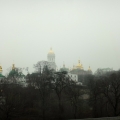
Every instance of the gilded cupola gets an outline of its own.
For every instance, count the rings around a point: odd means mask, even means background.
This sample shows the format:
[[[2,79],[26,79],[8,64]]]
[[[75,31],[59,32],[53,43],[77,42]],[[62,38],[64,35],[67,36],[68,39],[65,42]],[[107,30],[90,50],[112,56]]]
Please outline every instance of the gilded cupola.
[[[81,69],[83,68],[82,64],[80,64],[80,60],[78,60],[78,64],[77,64],[76,68]]]
[[[15,68],[15,64],[12,65],[12,70],[16,69]]]
[[[0,66],[0,73],[2,73],[2,66]]]
[[[52,49],[51,47],[48,53],[49,54],[54,54],[54,53]]]

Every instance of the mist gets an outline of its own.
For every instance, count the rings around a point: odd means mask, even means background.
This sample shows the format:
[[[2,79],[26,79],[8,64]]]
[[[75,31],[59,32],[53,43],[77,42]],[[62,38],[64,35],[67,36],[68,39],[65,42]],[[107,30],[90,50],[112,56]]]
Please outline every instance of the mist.
[[[52,47],[56,57],[55,61],[58,68],[62,67],[64,61],[66,67],[71,68],[78,63],[79,59],[83,65],[85,71],[90,65],[93,72],[98,68],[112,68],[115,70],[119,70],[120,58],[119,54],[120,52],[120,33],[119,35],[120,27],[120,9],[119,4],[120,6],[120,0],[113,1],[113,0],[106,1],[100,0],[102,1],[90,0],[92,1],[78,0],[65,0],[57,1],[53,0],[49,1],[37,0],[29,0],[29,2],[25,0],[15,1],[17,0],[8,1],[0,0],[0,60],[0,64],[3,69],[3,75],[7,72],[8,68],[12,66],[13,62],[16,66],[21,67],[29,67],[29,71],[32,72],[34,71],[33,65],[42,60],[47,60],[47,54],[50,48]]]

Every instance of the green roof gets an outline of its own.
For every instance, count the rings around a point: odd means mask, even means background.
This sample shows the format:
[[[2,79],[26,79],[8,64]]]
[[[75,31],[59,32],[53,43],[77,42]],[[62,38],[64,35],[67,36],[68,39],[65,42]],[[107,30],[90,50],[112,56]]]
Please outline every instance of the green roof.
[[[12,76],[21,77],[25,77],[25,75],[21,72],[16,71],[18,70],[11,70],[9,73],[9,77],[14,77]]]
[[[60,68],[61,73],[63,71],[67,71],[68,73],[69,69],[67,68]]]
[[[6,77],[5,76],[4,77],[1,73],[0,76],[0,78]]]

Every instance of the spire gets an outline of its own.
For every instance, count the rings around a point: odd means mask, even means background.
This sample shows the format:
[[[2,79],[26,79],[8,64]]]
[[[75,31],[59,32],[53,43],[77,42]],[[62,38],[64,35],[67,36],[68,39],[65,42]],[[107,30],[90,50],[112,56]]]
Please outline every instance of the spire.
[[[2,66],[0,66],[0,73],[2,73]]]
[[[88,71],[91,71],[91,69],[89,65]]]
[[[80,60],[78,60],[78,64],[77,64],[76,68],[81,69],[82,67],[81,63],[80,65]]]
[[[15,68],[15,64],[12,65],[12,70],[16,69]]]

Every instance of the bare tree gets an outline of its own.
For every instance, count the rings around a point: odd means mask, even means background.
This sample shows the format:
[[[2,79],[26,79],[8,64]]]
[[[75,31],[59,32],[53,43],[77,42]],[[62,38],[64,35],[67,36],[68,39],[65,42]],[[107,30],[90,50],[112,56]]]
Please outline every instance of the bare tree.
[[[30,75],[32,76],[29,75],[30,82],[31,80],[33,85],[34,83],[35,90],[36,88],[39,92],[39,96],[41,103],[40,101],[41,105],[42,115],[43,120],[47,119],[45,118],[46,114],[46,111],[48,107],[47,104],[48,100],[47,102],[49,95],[50,97],[51,87],[51,83],[53,79],[53,75],[52,77],[53,73],[51,69],[50,71],[47,66],[44,66],[43,70],[38,72],[39,73],[34,74],[34,76]]]
[[[62,117],[62,114],[64,110],[63,111],[62,100],[61,102],[62,97],[62,93],[65,88],[69,85],[69,77],[66,76],[66,73],[68,72],[63,72],[65,71],[61,72],[56,72],[54,78],[55,81],[53,85],[53,89],[54,89],[58,98],[58,101],[59,105],[58,103],[59,113],[59,119],[63,118]]]
[[[120,105],[120,71],[119,71],[115,73],[112,73],[109,78],[109,80],[103,82],[105,83],[103,84],[107,85],[103,88],[105,89],[102,89],[102,92],[106,98],[108,102],[107,102],[109,106],[108,107],[112,108],[113,112],[113,115],[116,116],[120,115],[120,107],[119,109]]]

